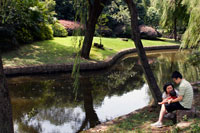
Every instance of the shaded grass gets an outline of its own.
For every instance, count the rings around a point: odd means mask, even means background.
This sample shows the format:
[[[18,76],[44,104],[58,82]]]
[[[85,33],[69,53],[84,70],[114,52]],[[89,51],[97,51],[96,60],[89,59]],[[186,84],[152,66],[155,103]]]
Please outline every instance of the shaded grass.
[[[158,118],[159,108],[154,109],[154,111],[149,111],[147,107],[146,109],[144,109],[138,113],[133,115],[119,123],[110,127],[108,131],[105,132],[107,133],[111,133],[115,132],[124,133],[147,132],[153,132],[156,130],[149,125],[157,120]],[[171,126],[173,125],[172,121],[168,120],[167,119],[164,123],[165,126],[169,126],[167,127],[163,127],[164,131],[164,132],[171,131]],[[159,132],[162,132],[160,129]]]
[[[4,66],[24,66],[31,65],[50,64],[71,63],[74,61],[75,54],[77,50],[75,45],[74,40],[75,37],[71,36],[69,37],[62,38],[58,37],[55,37],[54,40],[51,40],[36,42],[22,46],[20,49],[8,52],[8,53],[3,54],[3,62]],[[120,38],[102,38],[102,43],[104,46],[105,50],[100,49],[93,47],[91,48],[90,57],[91,59],[99,61],[107,59],[110,56],[112,56],[121,50],[129,48],[133,48],[135,47],[132,40],[125,41],[121,41]],[[164,41],[157,40],[151,41],[153,40],[142,40],[144,46],[166,45],[180,44],[178,43],[168,39],[164,39]],[[96,42],[99,43],[99,37],[94,37],[94,41],[92,42]],[[87,62],[87,60],[81,59],[81,62]]]
[[[64,46],[60,44],[54,40],[48,40],[50,41],[36,42],[31,45],[28,45],[24,46],[19,49],[15,51],[10,52],[3,55],[3,63],[7,66],[29,65],[38,64],[49,64],[64,63],[73,62],[73,57],[72,53],[75,52],[73,48],[73,47],[68,46]]]
[[[154,112],[148,112],[147,110],[143,110],[143,111],[130,117],[127,119],[119,123],[114,125],[111,127],[106,131],[103,133],[115,133],[113,132],[122,133],[152,133],[156,132],[163,133],[199,133],[200,129],[200,118],[190,119],[186,120],[189,122],[192,122],[192,124],[188,127],[181,129],[177,127],[173,123],[171,120],[167,120],[165,119],[163,123],[164,125],[165,126],[161,128],[151,127],[150,124],[154,123],[158,118],[158,114],[159,114],[158,110]]]

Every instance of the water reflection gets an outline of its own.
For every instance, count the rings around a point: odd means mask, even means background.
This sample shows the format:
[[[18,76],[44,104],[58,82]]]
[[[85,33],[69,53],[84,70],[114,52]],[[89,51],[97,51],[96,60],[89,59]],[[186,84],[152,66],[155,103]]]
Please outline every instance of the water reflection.
[[[135,110],[143,107],[149,104],[150,100],[150,92],[147,85],[145,83],[143,72],[137,57],[131,55],[125,57],[117,62],[114,66],[107,71],[90,72],[82,73],[80,79],[80,88],[77,94],[77,101],[74,100],[73,85],[73,81],[70,77],[70,74],[45,75],[28,77],[30,76],[10,78],[8,80],[10,90],[13,109],[13,114],[15,125],[15,132],[35,133],[74,133],[93,127],[97,124],[131,112]],[[165,52],[165,53],[161,51],[156,53],[149,53],[148,58],[160,88],[167,81],[171,80],[170,75],[175,70],[182,72],[185,78],[190,81],[195,81],[199,80],[199,66],[193,66],[184,58],[187,57],[187,52],[183,53],[175,51]]]
[[[98,115],[101,116],[101,121],[105,121],[113,119],[120,116],[120,114],[127,114],[133,111],[134,110],[144,107],[144,106],[149,104],[150,100],[150,97],[148,93],[148,85],[146,84],[144,84],[141,89],[137,90],[137,89],[130,92],[126,93],[121,96],[117,96],[117,95],[110,97],[106,96],[103,102],[102,106],[98,107],[95,109]]]
[[[93,104],[93,100],[92,93],[90,88],[85,88],[83,92],[84,94],[84,103],[85,115],[86,115],[84,120],[83,120],[82,124],[80,128],[77,132],[79,132],[83,130],[87,125],[89,122],[89,127],[92,128],[99,124],[100,124],[99,118],[98,117],[94,109]]]

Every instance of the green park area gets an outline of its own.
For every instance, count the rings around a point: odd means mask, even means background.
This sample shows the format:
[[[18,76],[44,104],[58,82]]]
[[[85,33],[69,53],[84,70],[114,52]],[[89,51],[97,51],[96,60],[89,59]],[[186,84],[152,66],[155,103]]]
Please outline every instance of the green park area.
[[[200,16],[200,0],[0,0],[0,133],[77,133],[81,132],[86,133],[94,132],[117,133],[131,133],[164,132],[181,133],[185,132],[200,133],[200,127]],[[177,105],[175,110],[180,109],[187,109],[192,116],[183,111],[183,116],[179,117],[181,113],[177,112],[173,119],[165,118],[169,113],[165,110],[170,109],[174,102]],[[145,51],[145,47],[153,47],[158,50],[148,52]],[[133,48],[137,51],[134,55],[127,52],[128,50]],[[175,92],[175,96],[171,96],[171,92]],[[178,90],[181,94],[177,95]],[[164,100],[161,106],[161,100]],[[83,68],[79,70],[79,66]]]
[[[29,66],[33,65],[52,64],[73,63],[74,63],[74,59],[78,50],[80,49],[74,41],[79,38],[78,37],[71,36],[67,37],[56,37],[52,40],[40,41],[29,44],[23,46],[18,49],[7,52],[3,55],[3,60],[4,66]],[[135,48],[135,46],[132,40],[128,38],[128,41],[123,41],[122,39],[118,38],[104,38],[106,37],[102,38],[103,49],[102,49],[92,46],[90,57],[91,60],[102,61],[114,55],[120,51],[123,50],[130,48]],[[180,44],[180,42],[176,42],[171,39],[162,38],[162,40],[142,40],[144,47],[151,46],[167,45],[171,45]],[[98,43],[99,41],[99,37],[94,37],[94,43]],[[81,59],[81,62],[89,62],[90,60]]]

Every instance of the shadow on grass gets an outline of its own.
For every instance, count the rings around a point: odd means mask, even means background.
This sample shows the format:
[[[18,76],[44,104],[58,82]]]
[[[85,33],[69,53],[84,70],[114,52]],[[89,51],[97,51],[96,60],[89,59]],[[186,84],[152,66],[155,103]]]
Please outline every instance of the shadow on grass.
[[[119,132],[152,132],[155,130],[153,129],[151,129],[150,124],[156,121],[157,121],[159,113],[160,108],[158,107],[153,109],[147,108],[143,109],[137,113],[122,121],[110,128],[109,129],[106,133]],[[166,131],[171,130],[169,126],[173,125],[173,123],[169,120],[168,120],[164,122],[164,125],[167,126],[160,129],[156,129],[156,131],[158,130],[162,132],[162,131]]]
[[[33,44],[25,45],[20,48],[17,50],[6,53],[3,56],[3,61],[7,61],[5,62],[8,63],[10,62],[11,64],[15,63],[17,65],[24,64],[22,63],[29,64],[48,64],[61,63],[65,63],[73,61],[73,54],[75,51],[73,47],[69,46],[69,47],[50,41],[45,41],[43,42],[37,42]]]
[[[140,126],[144,123],[148,121],[154,120],[154,119],[158,117],[158,110],[160,109],[155,109],[157,110],[153,112],[149,112],[148,110],[142,110],[142,111],[131,116],[125,120],[117,124],[113,127],[108,130],[108,132],[112,132],[127,131],[131,131],[135,130],[140,129]]]
[[[104,50],[102,49],[97,48],[93,47],[92,46],[92,50],[90,56],[91,59],[89,60],[100,61],[105,60],[107,58],[116,54],[118,51],[116,51],[112,49],[105,47],[104,46]]]
[[[156,38],[158,39],[154,41],[161,41],[171,43],[177,44],[181,44],[181,42],[179,41],[175,41],[172,39],[168,39],[160,38]]]

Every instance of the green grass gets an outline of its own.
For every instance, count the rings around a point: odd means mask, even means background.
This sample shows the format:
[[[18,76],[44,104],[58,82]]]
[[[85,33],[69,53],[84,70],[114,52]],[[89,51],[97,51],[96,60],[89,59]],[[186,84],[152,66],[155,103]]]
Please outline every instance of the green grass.
[[[200,130],[200,118],[190,119],[188,119],[189,122],[193,122],[192,123],[189,127],[182,129],[176,127],[171,120],[169,120],[165,119],[163,123],[165,127],[161,128],[153,128],[149,125],[151,124],[156,121],[157,121],[159,112],[159,107],[152,112],[147,111],[149,110],[143,110],[138,113],[133,115],[126,119],[120,122],[109,127],[108,126],[108,130],[103,133],[115,133],[113,132],[122,133],[152,133],[156,132],[167,133],[180,133],[178,132],[185,133],[192,133],[190,132],[198,133]]]
[[[158,120],[158,114],[159,108],[155,108],[157,109],[152,112],[150,112],[147,110],[146,109],[141,111],[140,112],[130,116],[130,117],[122,121],[117,124],[114,125],[107,130],[106,133],[118,132],[121,133],[130,133],[147,132],[152,132],[150,125],[152,123]],[[169,126],[173,125],[172,121],[168,120],[169,121],[165,121],[164,124]]]
[[[63,38],[55,37],[54,40],[51,40],[36,42],[22,46],[20,49],[3,54],[3,62],[4,66],[24,66],[31,65],[50,64],[71,63],[74,61],[75,54],[77,50],[76,49],[73,42],[74,38],[74,37],[70,36],[70,37]],[[129,48],[133,48],[135,47],[132,40],[125,41],[121,41],[120,38],[102,38],[102,43],[104,46],[105,50],[100,49],[93,47],[91,48],[90,57],[91,59],[100,61],[106,59],[110,56],[112,56],[121,50]],[[161,40],[156,41],[146,40],[142,40],[144,46],[166,45],[180,44],[168,39],[162,39],[165,41],[159,41]],[[99,43],[99,39],[98,37],[94,37],[94,41],[92,42],[96,42]],[[80,60],[83,62],[87,62],[87,60]]]

